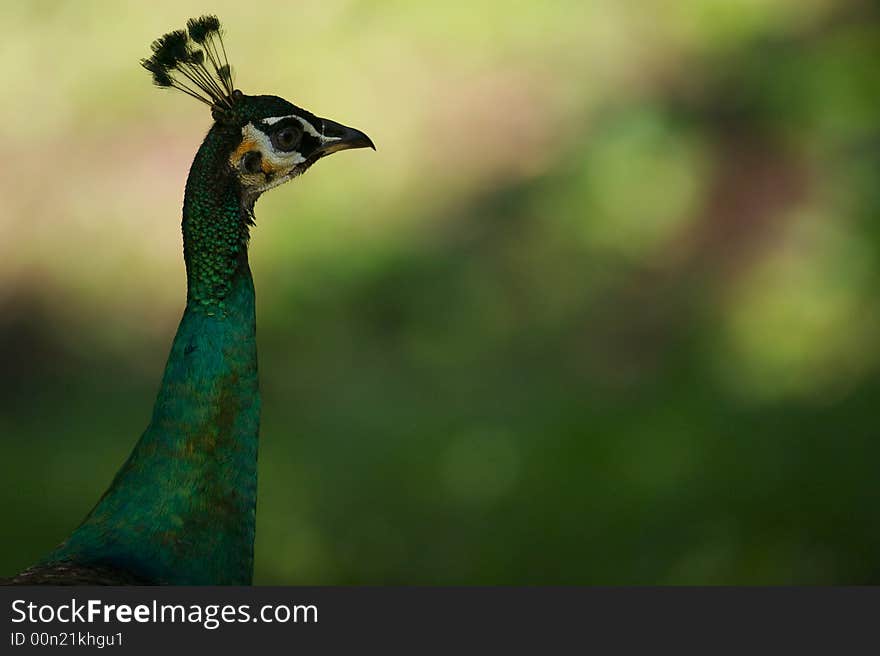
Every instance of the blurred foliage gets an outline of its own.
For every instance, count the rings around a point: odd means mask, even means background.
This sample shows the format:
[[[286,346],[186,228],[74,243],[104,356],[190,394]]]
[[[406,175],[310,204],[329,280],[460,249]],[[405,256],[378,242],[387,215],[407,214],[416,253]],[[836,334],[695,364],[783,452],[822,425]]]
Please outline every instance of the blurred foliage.
[[[261,583],[492,583],[687,584],[880,583],[880,488],[875,479],[880,450],[873,414],[880,399],[880,302],[880,123],[880,12],[874,3],[842,0],[687,0],[424,3],[310,0],[294,3],[215,2],[242,90],[273,93],[369,132],[380,151],[339,156],[259,202],[251,259],[256,279],[264,416],[261,440],[256,580]],[[188,163],[210,121],[204,109],[182,96],[155,91],[137,64],[153,38],[205,9],[185,0],[173,3],[35,2],[2,4],[0,54],[2,160],[0,226],[0,517],[6,529],[0,560],[7,574],[28,565],[64,537],[97,499],[145,426],[185,294],[178,224]]]

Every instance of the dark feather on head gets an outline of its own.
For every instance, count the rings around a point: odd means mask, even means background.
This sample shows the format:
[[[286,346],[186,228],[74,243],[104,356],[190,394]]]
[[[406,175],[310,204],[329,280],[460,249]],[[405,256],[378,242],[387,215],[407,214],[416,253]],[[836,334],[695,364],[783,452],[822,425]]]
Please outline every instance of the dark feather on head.
[[[231,71],[222,40],[220,22],[216,16],[203,16],[188,21],[186,30],[175,30],[164,35],[150,44],[154,55],[149,59],[141,61],[141,65],[152,73],[154,83],[159,86],[175,88],[212,107],[231,109],[234,103],[234,88]]]
[[[202,17],[189,19],[187,23],[187,27],[191,39],[196,43],[201,44],[211,35],[219,32],[221,27],[219,19],[214,15],[203,15]]]
[[[187,34],[184,30],[176,30],[164,35],[152,43],[151,47],[154,53],[156,61],[167,68],[173,68],[179,63],[187,60],[190,52]]]
[[[162,87],[169,87],[173,85],[173,80],[163,66],[162,66],[152,58],[150,59],[142,59],[140,63],[143,67],[153,75],[153,81],[155,85]]]
[[[226,86],[232,86],[232,81],[231,68],[227,63],[219,68],[217,72],[219,77],[228,85]]]

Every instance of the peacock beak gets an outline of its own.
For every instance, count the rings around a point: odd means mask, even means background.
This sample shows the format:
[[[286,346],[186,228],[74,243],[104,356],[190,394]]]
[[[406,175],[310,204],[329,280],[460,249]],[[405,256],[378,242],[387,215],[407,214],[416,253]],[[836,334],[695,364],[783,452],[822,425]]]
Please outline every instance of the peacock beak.
[[[323,143],[317,150],[317,155],[321,157],[344,150],[363,148],[371,148],[376,151],[374,143],[367,135],[359,130],[325,119],[320,119],[320,137]]]

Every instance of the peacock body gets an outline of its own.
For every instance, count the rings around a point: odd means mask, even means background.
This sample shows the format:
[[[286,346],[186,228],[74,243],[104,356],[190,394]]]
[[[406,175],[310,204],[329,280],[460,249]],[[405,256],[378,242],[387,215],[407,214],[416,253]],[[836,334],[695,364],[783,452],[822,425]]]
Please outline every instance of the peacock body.
[[[158,86],[176,88],[210,106],[215,121],[194,158],[186,185],[182,225],[187,281],[187,304],[172,345],[150,423],[112,483],[79,527],[41,562],[8,581],[15,584],[117,584],[248,585],[252,583],[257,489],[257,463],[260,404],[256,341],[255,294],[248,259],[248,245],[255,201],[262,193],[300,175],[322,157],[341,150],[374,146],[364,133],[314,115],[277,96],[248,96],[234,88],[217,17],[205,16],[188,22],[188,31],[171,32],[153,43],[153,57],[142,62]]]

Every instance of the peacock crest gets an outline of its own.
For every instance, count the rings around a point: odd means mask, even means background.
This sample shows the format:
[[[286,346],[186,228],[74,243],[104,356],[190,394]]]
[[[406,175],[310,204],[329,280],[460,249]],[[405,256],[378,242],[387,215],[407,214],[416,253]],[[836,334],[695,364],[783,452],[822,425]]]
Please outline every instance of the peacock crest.
[[[151,45],[153,55],[149,58],[141,60],[141,65],[152,74],[154,84],[160,87],[176,89],[221,112],[232,109],[237,95],[233,83],[233,78],[222,37],[222,29],[219,19],[213,15],[205,15],[198,18],[189,19],[186,28],[170,32],[155,40]]]

